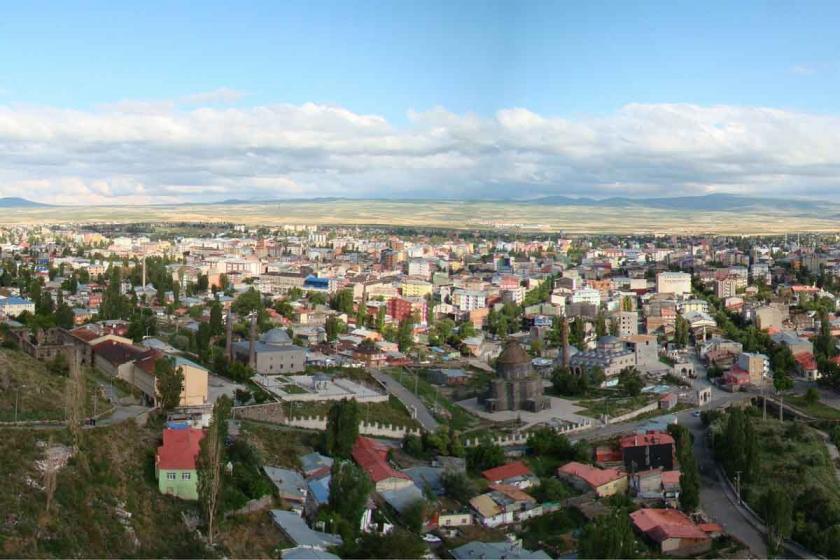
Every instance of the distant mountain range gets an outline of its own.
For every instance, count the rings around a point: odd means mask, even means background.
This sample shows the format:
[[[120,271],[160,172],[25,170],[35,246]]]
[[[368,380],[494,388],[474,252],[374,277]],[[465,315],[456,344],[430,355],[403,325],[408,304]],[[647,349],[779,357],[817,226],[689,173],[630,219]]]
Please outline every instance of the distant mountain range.
[[[819,200],[797,199],[786,199],[728,194],[710,194],[698,196],[643,198],[617,197],[598,199],[585,197],[579,198],[561,195],[546,196],[527,200],[472,199],[462,200],[440,200],[442,204],[455,203],[467,204],[480,202],[503,204],[517,204],[564,207],[639,208],[680,211],[779,213],[790,215],[814,215],[826,218],[840,216],[840,203]],[[214,202],[187,202],[179,204],[163,203],[150,206],[220,206],[331,203],[351,202],[416,203],[432,204],[436,201],[425,199],[361,199],[338,197],[315,197],[304,199],[265,199],[261,200],[231,199]],[[59,206],[31,201],[20,197],[0,197],[0,208],[48,208]]]
[[[48,207],[53,206],[49,204],[40,203],[17,197],[2,197],[0,200],[0,208],[25,208]]]
[[[614,197],[605,199],[575,198],[564,196],[548,196],[526,201],[530,204],[565,206],[619,207],[657,208],[655,209],[690,211],[713,211],[724,212],[731,211],[760,210],[785,211],[789,213],[805,213],[833,211],[840,211],[840,205],[831,202],[814,200],[766,198],[728,194],[708,194],[710,195],[676,197],[642,198]]]

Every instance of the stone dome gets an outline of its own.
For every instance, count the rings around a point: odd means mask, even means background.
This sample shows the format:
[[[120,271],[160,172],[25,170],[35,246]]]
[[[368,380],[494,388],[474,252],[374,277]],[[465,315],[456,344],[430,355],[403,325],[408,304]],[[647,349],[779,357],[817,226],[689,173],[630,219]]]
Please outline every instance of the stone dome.
[[[280,328],[275,328],[270,330],[263,335],[262,340],[265,344],[274,345],[283,345],[290,344],[291,340],[286,331]]]
[[[511,340],[507,342],[503,350],[497,359],[497,364],[516,365],[529,364],[531,359],[519,343]]]

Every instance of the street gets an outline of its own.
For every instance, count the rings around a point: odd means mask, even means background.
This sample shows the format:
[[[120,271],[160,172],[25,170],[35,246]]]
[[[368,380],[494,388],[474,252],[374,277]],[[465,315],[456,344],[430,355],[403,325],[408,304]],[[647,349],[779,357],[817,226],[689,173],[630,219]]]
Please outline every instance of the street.
[[[416,411],[416,419],[426,431],[433,431],[437,429],[438,423],[426,406],[419,398],[388,374],[380,371],[373,371],[372,376],[383,385],[389,394],[393,395],[403,403],[410,412]]]

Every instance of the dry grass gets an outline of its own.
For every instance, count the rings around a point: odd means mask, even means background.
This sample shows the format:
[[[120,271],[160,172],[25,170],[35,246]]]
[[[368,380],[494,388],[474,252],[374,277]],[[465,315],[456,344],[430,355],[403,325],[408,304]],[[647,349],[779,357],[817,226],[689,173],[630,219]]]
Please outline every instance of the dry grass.
[[[22,421],[61,420],[65,418],[66,389],[68,378],[50,372],[45,364],[22,352],[0,347],[0,421],[13,421],[15,417],[15,406],[17,401],[17,418]],[[95,385],[88,381],[86,389],[86,401],[84,409],[85,416],[92,414],[94,409],[94,397],[97,393]],[[105,411],[109,406],[107,401],[97,396],[96,411]]]
[[[709,211],[695,212],[640,208],[607,208],[591,206],[545,206],[504,202],[396,201],[370,201],[335,200],[268,203],[263,204],[95,207],[66,207],[23,209],[9,209],[0,216],[0,223],[18,224],[115,221],[120,222],[197,222],[210,223],[233,222],[254,225],[276,225],[291,223],[436,227],[462,229],[524,229],[528,231],[562,231],[580,233],[671,233],[770,234],[794,231],[838,231],[838,222],[823,216],[797,216],[782,209],[775,211],[715,212]]]

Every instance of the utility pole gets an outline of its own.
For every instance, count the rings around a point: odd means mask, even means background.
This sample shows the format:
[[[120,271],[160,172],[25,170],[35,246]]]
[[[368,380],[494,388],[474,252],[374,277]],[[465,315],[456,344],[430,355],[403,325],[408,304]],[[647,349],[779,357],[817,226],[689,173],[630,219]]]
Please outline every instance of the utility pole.
[[[741,471],[739,470],[740,471],[736,471],[736,491],[739,505],[742,504],[741,495]]]

